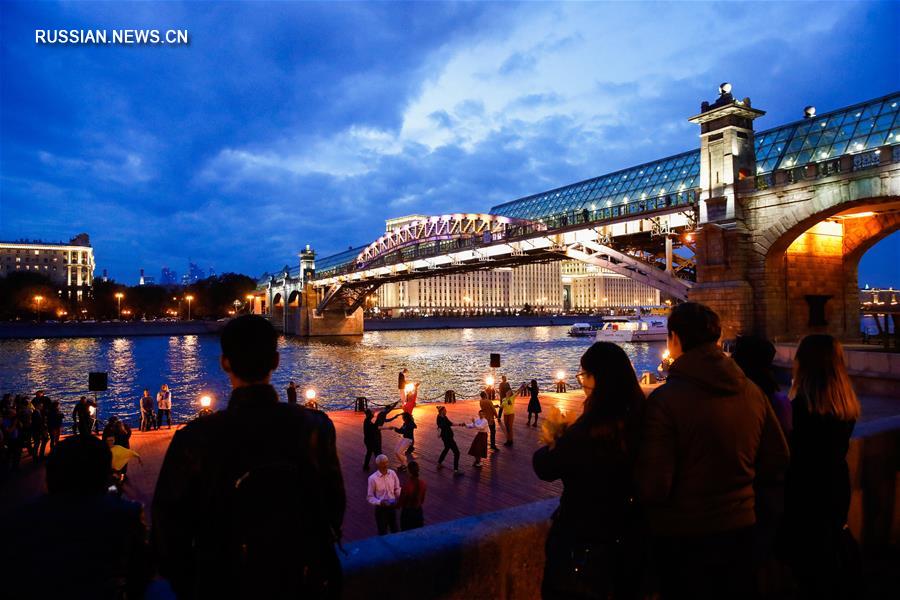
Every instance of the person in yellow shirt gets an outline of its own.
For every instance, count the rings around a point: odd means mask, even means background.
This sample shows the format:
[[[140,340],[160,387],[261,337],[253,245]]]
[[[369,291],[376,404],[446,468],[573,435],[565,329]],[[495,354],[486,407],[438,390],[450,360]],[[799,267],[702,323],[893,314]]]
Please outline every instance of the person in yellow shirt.
[[[501,405],[505,428],[506,438],[505,446],[513,446],[513,427],[515,415],[515,394],[510,390],[501,401]]]
[[[124,475],[122,471],[132,459],[137,458],[142,465],[141,456],[131,449],[115,444],[115,438],[111,436],[105,438],[112,455],[112,467],[114,476]]]

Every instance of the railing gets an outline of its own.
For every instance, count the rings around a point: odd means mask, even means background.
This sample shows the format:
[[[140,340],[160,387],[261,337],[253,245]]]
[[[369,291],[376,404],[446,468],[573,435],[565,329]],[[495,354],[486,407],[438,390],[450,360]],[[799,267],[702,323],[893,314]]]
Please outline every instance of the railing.
[[[864,152],[853,154],[847,154],[808,164],[761,174],[755,176],[755,189],[761,191],[780,185],[786,185],[829,177],[842,173],[862,171],[878,167],[885,164],[900,162],[900,145],[896,144],[889,146],[884,146]]]

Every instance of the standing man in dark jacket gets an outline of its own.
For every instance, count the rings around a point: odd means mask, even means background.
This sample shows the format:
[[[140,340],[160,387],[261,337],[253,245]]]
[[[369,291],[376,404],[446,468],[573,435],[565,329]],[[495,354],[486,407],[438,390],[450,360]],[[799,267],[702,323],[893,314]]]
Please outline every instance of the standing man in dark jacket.
[[[278,393],[268,382],[279,361],[276,331],[265,318],[246,314],[228,322],[221,335],[221,366],[229,377],[233,389],[227,409],[195,420],[174,434],[160,473],[153,502],[153,535],[162,574],[169,579],[178,598],[253,598],[335,598],[340,596],[340,566],[333,545],[339,540],[346,500],[336,449],[334,426],[325,413],[279,402]]]
[[[640,496],[644,504],[652,537],[663,598],[753,598],[755,587],[753,572],[754,480],[765,483],[782,478],[789,461],[788,447],[773,410],[765,395],[717,345],[721,332],[718,315],[706,306],[688,302],[675,307],[668,320],[668,348],[674,360],[667,381],[648,397],[636,475]]]
[[[490,437],[490,448],[495,451],[499,451],[499,449],[496,445],[496,421],[498,418],[498,414],[495,406],[488,396],[486,392],[482,391],[480,394],[480,410],[484,412],[484,417],[488,422]]]

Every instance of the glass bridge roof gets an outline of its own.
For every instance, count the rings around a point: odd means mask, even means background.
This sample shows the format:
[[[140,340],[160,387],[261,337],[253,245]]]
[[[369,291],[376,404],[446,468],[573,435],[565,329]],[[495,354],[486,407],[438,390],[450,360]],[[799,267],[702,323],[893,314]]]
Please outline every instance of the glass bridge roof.
[[[888,96],[760,132],[755,134],[758,176],[775,170],[831,159],[844,154],[861,152],[887,144],[900,144],[900,92]],[[678,193],[697,187],[699,179],[699,150],[694,150],[495,206],[489,212],[493,214],[529,219],[541,219],[555,214],[587,209],[592,211],[611,206]]]
[[[900,91],[887,96],[759,132],[754,135],[757,161],[757,175],[764,175],[777,170],[833,159],[844,154],[864,152],[885,145],[900,144]],[[627,205],[627,215],[642,211],[643,200],[675,196],[677,204],[684,203],[687,196],[693,195],[699,183],[699,149],[679,154],[501,204],[490,209],[489,214],[528,219],[542,219],[556,214],[588,210],[595,216],[603,217],[605,208]],[[319,273],[350,263],[364,247],[360,247],[316,260],[316,266]],[[647,202],[648,209],[656,208],[657,204]]]
[[[364,245],[359,247],[353,248],[336,254],[316,259],[315,264],[317,272],[325,271],[348,263],[354,260],[365,247]]]

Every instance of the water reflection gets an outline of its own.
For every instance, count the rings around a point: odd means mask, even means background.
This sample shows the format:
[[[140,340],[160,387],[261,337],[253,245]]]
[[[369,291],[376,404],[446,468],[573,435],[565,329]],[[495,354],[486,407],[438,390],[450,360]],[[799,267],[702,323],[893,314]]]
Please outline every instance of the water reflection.
[[[489,354],[500,353],[502,365],[497,374],[506,374],[514,387],[535,377],[543,389],[552,389],[556,371],[564,370],[574,386],[573,374],[578,370],[578,360],[592,340],[566,337],[567,326],[545,327],[373,332],[354,338],[280,339],[281,363],[272,380],[281,393],[291,379],[302,389],[313,387],[323,408],[342,408],[351,405],[357,396],[365,396],[375,402],[392,401],[396,395],[396,374],[406,366],[412,379],[421,381],[420,398],[427,401],[442,399],[446,390],[454,389],[461,398],[475,396],[489,370]],[[101,418],[118,413],[137,423],[138,401],[145,387],[155,394],[163,383],[168,383],[173,393],[175,416],[180,420],[192,417],[199,408],[199,397],[207,392],[217,399],[217,409],[226,406],[229,391],[228,380],[219,367],[219,345],[216,336],[164,336],[156,337],[0,341],[0,392],[32,393],[39,388],[63,402],[67,417],[79,395],[87,394],[87,379],[89,371],[109,372],[109,390],[98,394]],[[638,372],[655,370],[663,344],[624,344]]]

